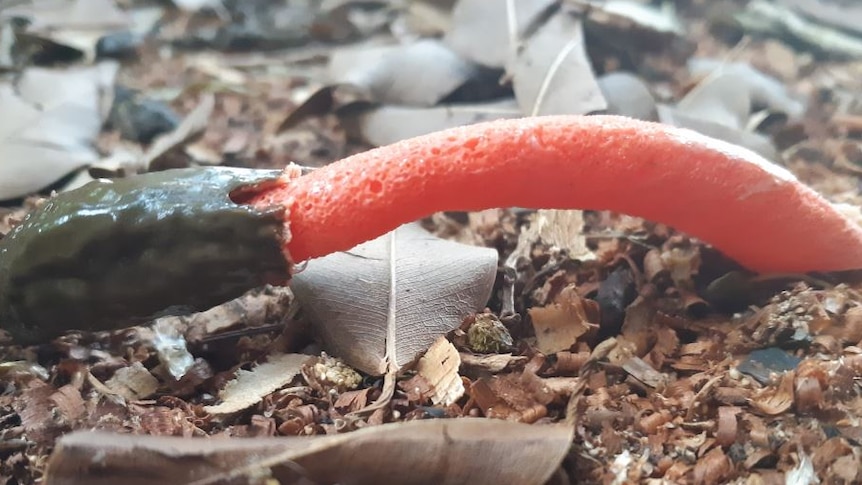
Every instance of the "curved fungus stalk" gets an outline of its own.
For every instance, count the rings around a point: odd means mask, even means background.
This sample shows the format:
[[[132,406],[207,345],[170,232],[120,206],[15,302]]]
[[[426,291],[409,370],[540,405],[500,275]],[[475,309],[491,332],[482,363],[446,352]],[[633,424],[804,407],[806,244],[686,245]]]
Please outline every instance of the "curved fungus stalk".
[[[748,150],[683,129],[615,116],[554,116],[488,122],[438,132],[364,152],[261,191],[246,202],[258,207],[285,206],[290,235],[287,248],[294,260],[300,261],[347,249],[385,233],[402,224],[439,211],[472,210],[512,206],[536,208],[612,210],[667,224],[709,243],[729,257],[755,272],[841,271],[862,268],[862,229],[814,191],[797,180],[791,173]]]
[[[286,284],[292,263],[351,248],[409,222],[439,211],[516,206],[539,208],[611,210],[665,223],[709,243],[754,272],[840,271],[862,269],[862,229],[787,171],[745,149],[682,129],[614,116],[555,116],[487,122],[438,132],[361,153],[299,177],[296,169],[284,172],[219,168],[174,170],[109,182],[95,182],[51,199],[0,242],[0,325],[22,343],[36,343],[71,329],[100,330],[123,327],[168,308],[206,308],[266,283]]]

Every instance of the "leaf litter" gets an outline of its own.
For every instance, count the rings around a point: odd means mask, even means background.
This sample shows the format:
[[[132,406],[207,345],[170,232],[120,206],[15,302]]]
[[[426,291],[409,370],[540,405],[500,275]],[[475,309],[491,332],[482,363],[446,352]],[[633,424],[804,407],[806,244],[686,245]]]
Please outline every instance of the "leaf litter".
[[[663,226],[607,212],[575,212],[548,219],[553,241],[528,233],[544,213],[511,208],[476,214],[439,214],[422,222],[438,236],[492,249],[482,270],[488,290],[441,327],[418,331],[424,342],[396,362],[416,361],[400,368],[383,406],[358,414],[384,397],[385,379],[350,360],[357,350],[335,351],[302,309],[307,304],[270,288],[208,311],[171,319],[185,355],[184,376],[172,375],[152,341],[154,327],[137,327],[112,334],[71,333],[38,351],[4,344],[0,420],[4,425],[0,476],[8,483],[32,483],[48,474],[59,483],[94,483],[94,476],[78,466],[99,452],[108,458],[127,482],[145,470],[183,481],[200,455],[220,456],[205,474],[246,473],[244,484],[263,476],[297,479],[297,461],[326,482],[327,465],[350,456],[368,459],[343,470],[363,478],[398,464],[418,482],[441,471],[426,456],[462,457],[475,482],[517,480],[525,470],[536,483],[646,483],[658,479],[676,483],[860,481],[860,388],[862,323],[857,275],[747,275],[707,247]],[[578,92],[607,102],[607,110],[684,126],[761,151],[855,214],[861,205],[853,148],[859,137],[858,66],[852,59],[859,33],[835,20],[854,9],[838,1],[804,2],[748,2],[745,11],[771,20],[769,25],[732,14],[731,23],[710,14],[731,2],[676,2],[676,10],[647,7],[635,2],[411,2],[411,6],[292,6],[295,24],[281,33],[248,21],[281,12],[279,6],[204,8],[194,5],[175,15],[123,1],[120,17],[93,18],[87,34],[30,6],[3,11],[33,20],[32,29],[19,35],[16,53],[3,52],[4,68],[18,61],[22,75],[0,79],[9,103],[23,104],[32,116],[44,116],[53,99],[77,103],[87,123],[50,122],[51,130],[10,118],[36,131],[36,146],[58,152],[25,157],[31,164],[54,162],[0,209],[0,234],[7,232],[41,197],[35,195],[69,174],[127,151],[133,172],[151,145],[119,140],[115,126],[102,126],[107,106],[92,93],[110,94],[115,82],[167,103],[173,111],[197,120],[195,129],[169,143],[169,154],[149,169],[201,163],[279,167],[292,160],[317,166],[367,147],[486,119],[532,115],[550,107],[591,112],[596,105],[564,101]],[[325,74],[330,61],[349,44],[376,41],[399,47],[439,41],[479,76],[426,90],[408,82],[409,98],[377,81],[377,97],[321,105],[284,123],[306,93],[335,88]],[[15,86],[44,74],[50,86],[97,68],[96,38],[125,31],[145,35],[115,78],[42,90],[37,102]],[[528,436],[495,420],[478,442],[456,418],[473,416],[531,423]],[[206,412],[232,400],[224,396],[239,372],[250,383],[244,402],[227,414]],[[542,41],[553,44],[540,69],[506,73]],[[284,355],[303,355],[303,365],[283,367],[266,378],[254,370]],[[341,298],[353,306],[380,301],[348,285]],[[262,438],[259,443],[219,440],[217,452],[192,436]],[[423,79],[419,72],[393,71],[380,79]],[[427,450],[444,428],[451,439],[431,455]],[[140,435],[176,436],[169,449]],[[93,428],[124,433],[94,436],[66,433]],[[445,297],[423,313],[433,317],[452,302]],[[122,177],[130,170],[93,170],[92,176]],[[224,23],[241,11],[247,14],[240,30]],[[379,367],[386,345],[364,353]],[[129,449],[148,460],[138,469],[129,464]],[[541,340],[544,327],[559,332],[560,339]],[[763,358],[765,351],[787,356],[780,364]],[[454,279],[478,276],[464,264]],[[547,424],[569,423],[558,437]],[[25,181],[18,170],[0,182]],[[524,75],[534,83],[524,103]],[[150,18],[160,18],[161,31],[149,30]],[[412,453],[412,458],[392,462],[393,453]],[[266,438],[296,436],[296,445]],[[6,137],[0,150],[19,149]],[[277,456],[262,464],[247,456]],[[195,45],[216,46],[204,55]],[[541,315],[558,315],[551,326]],[[423,273],[420,282],[440,283]]]

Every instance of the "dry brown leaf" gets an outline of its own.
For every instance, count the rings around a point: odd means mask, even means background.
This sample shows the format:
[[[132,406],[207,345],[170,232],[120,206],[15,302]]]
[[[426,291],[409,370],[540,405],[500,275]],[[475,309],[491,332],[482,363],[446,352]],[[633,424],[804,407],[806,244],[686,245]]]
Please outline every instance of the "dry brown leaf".
[[[329,69],[330,81],[337,84],[350,84],[366,89],[372,100],[377,102],[420,107],[431,107],[473,78],[477,73],[477,67],[460,57],[441,42],[434,39],[424,39],[408,44],[377,46],[363,46],[336,51],[330,58]]]
[[[455,402],[464,395],[465,389],[458,371],[461,363],[458,351],[445,337],[440,337],[419,360],[416,366],[417,374],[425,379],[431,388],[430,398],[433,404],[438,405],[448,406]]]
[[[518,43],[526,33],[535,28],[535,23],[541,19],[544,13],[554,6],[557,0],[459,0],[452,11],[451,28],[444,38],[445,42],[464,57],[489,67],[502,68],[516,48]]]
[[[138,400],[148,398],[156,392],[159,384],[157,379],[145,368],[141,362],[135,362],[131,365],[117,370],[112,378],[108,380],[105,384],[112,393],[123,397],[128,400]]]
[[[535,307],[528,310],[537,339],[537,349],[547,355],[569,349],[576,342],[579,337],[588,331],[588,323],[582,300],[577,294],[576,289],[570,286],[564,289],[555,302],[544,307]]]
[[[393,370],[397,371],[420,356],[442,335],[458,327],[466,316],[484,307],[489,297],[496,276],[497,252],[491,249],[468,246],[437,238],[414,224],[409,224],[381,237],[346,251],[310,261],[306,269],[294,276],[292,287],[298,302],[315,326],[329,352],[359,370],[377,375]]]
[[[552,17],[542,28],[527,41],[523,49],[507,68],[511,73],[515,96],[522,111],[531,115],[584,114],[606,109],[607,105],[597,82],[585,50],[582,25],[579,19],[562,12]]]
[[[573,428],[557,425],[529,425],[494,420],[465,418],[449,420],[424,420],[386,424],[339,435],[306,437],[206,440],[112,434],[101,432],[78,432],[63,436],[47,467],[46,480],[55,485],[105,485],[109,484],[142,485],[150,483],[196,485],[223,483],[262,483],[263,477],[270,477],[280,483],[294,483],[301,478],[317,483],[344,483],[367,484],[383,483],[445,485],[469,483],[473,485],[497,485],[501,484],[538,485],[545,483],[556,470],[569,449],[573,435]]]
[[[220,404],[204,407],[205,411],[212,414],[228,414],[243,410],[255,404],[271,393],[292,381],[294,377],[300,373],[302,367],[313,356],[302,354],[282,354],[270,356],[267,362],[256,366],[250,371],[240,369],[235,378],[227,383],[223,389],[219,392]]]

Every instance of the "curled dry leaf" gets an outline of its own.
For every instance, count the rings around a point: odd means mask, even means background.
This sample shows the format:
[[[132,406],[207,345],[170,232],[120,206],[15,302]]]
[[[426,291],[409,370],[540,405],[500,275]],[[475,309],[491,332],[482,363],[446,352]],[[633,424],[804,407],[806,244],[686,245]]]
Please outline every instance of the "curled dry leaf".
[[[514,99],[504,99],[504,100],[480,103],[443,105],[431,108],[423,108],[396,106],[384,106],[343,115],[348,131],[355,137],[373,146],[382,146],[417,136],[427,134],[445,129],[498,119],[516,118],[523,115]]]
[[[607,105],[596,80],[584,46],[583,28],[580,20],[562,11],[553,17],[532,36],[508,67],[511,74],[515,96],[522,111],[531,115],[584,114],[606,109]]]
[[[313,356],[302,354],[283,354],[270,356],[267,362],[256,366],[250,371],[240,369],[235,378],[227,383],[219,393],[221,404],[203,407],[205,411],[212,414],[228,414],[243,410],[255,404],[271,393],[292,381],[294,377],[300,373],[302,367]]]
[[[562,291],[554,303],[541,307],[530,308],[528,312],[536,334],[538,350],[547,355],[569,349],[576,342],[579,337],[588,331],[589,326],[582,300],[573,286],[569,286]]]
[[[556,4],[558,0],[459,0],[452,11],[451,28],[444,38],[446,43],[463,56],[485,66],[496,68],[502,68],[517,47],[517,43],[529,32],[548,10]]]
[[[329,60],[329,75],[332,82],[342,84],[351,84],[367,89],[373,101],[409,106],[431,107],[474,77],[477,73],[477,67],[456,54],[440,41],[432,39],[424,39],[409,44],[380,46],[367,46],[336,51]]]
[[[105,485],[109,484],[142,485],[156,482],[168,485],[179,484],[260,483],[256,477],[270,477],[280,483],[297,483],[301,478],[316,483],[354,483],[359,484],[396,483],[408,485],[451,485],[467,483],[474,485],[498,485],[504,483],[539,485],[545,483],[557,469],[569,449],[573,435],[573,428],[556,425],[530,425],[493,420],[464,418],[451,420],[423,420],[380,425],[345,434],[326,436],[221,440],[205,440],[112,434],[101,432],[79,432],[68,434],[61,439],[47,466],[46,479],[55,485]]]
[[[464,385],[458,372],[461,363],[460,356],[456,348],[444,337],[440,337],[419,360],[416,367],[417,373],[424,378],[431,388],[431,392],[428,396],[435,405],[449,406],[462,397],[465,391]]]
[[[370,374],[379,375],[391,370],[399,370],[422,354],[441,336],[458,327],[466,316],[484,307],[490,295],[496,275],[497,253],[491,249],[468,246],[435,237],[414,224],[407,224],[379,238],[360,245],[346,252],[332,254],[309,262],[307,268],[293,277],[292,286],[298,302],[315,326],[328,350],[351,366]]]

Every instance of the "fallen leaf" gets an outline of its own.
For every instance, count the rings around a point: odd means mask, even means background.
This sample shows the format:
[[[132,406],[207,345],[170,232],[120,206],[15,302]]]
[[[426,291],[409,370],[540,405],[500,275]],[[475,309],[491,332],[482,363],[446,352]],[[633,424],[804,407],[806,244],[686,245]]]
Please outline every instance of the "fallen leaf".
[[[518,43],[526,33],[535,28],[535,23],[556,4],[556,0],[459,0],[452,11],[451,28],[444,37],[444,41],[455,51],[463,56],[487,67],[502,68],[510,58]]]
[[[329,352],[356,368],[370,374],[380,375],[391,369],[399,370],[425,352],[441,336],[459,326],[465,317],[483,307],[488,299],[496,276],[497,254],[495,250],[469,246],[436,238],[413,223],[371,241],[360,245],[346,252],[335,253],[309,262],[307,268],[293,277],[292,286],[298,302],[315,326]]]
[[[554,16],[531,37],[507,69],[511,74],[515,96],[522,111],[530,115],[585,114],[606,109],[607,105],[596,80],[584,46],[583,28],[580,20],[563,12]]]
[[[717,71],[708,76],[683,97],[676,106],[677,110],[689,116],[710,121],[737,130],[743,129],[751,113],[752,100],[741,76],[732,72]]]
[[[625,116],[650,121],[656,121],[658,117],[655,100],[647,84],[639,77],[632,73],[620,71],[603,74],[596,80],[607,103],[607,113]]]
[[[724,60],[700,57],[690,59],[686,65],[693,76],[706,78],[712,76],[719,78],[727,76],[730,86],[735,87],[735,91],[728,89],[716,89],[715,96],[738,96],[743,100],[747,98],[757,104],[765,106],[772,111],[784,113],[793,118],[799,118],[804,112],[806,105],[789,93],[786,86],[779,80],[756,69],[747,63],[739,62],[728,63]],[[739,102],[726,98],[725,103],[736,103]]]
[[[26,35],[47,40],[57,44],[67,46],[83,53],[86,60],[94,59],[98,40],[107,34],[127,30],[130,26],[130,20],[126,13],[118,7],[116,2],[112,0],[25,0],[3,8],[0,18],[20,18],[27,19],[29,23],[26,29]]]
[[[417,374],[423,377],[431,387],[431,394],[428,396],[435,405],[449,406],[462,397],[465,391],[464,385],[458,372],[461,362],[457,349],[444,337],[440,337],[419,360],[416,366]]]
[[[294,377],[300,373],[302,367],[313,356],[302,354],[282,354],[270,356],[266,362],[255,367],[250,371],[240,369],[235,378],[227,383],[223,389],[219,392],[220,404],[204,407],[205,411],[212,414],[228,414],[243,410],[259,402],[266,396],[292,381]]]
[[[548,356],[559,351],[567,350],[574,345],[579,337],[588,331],[588,323],[582,300],[578,295],[574,287],[570,286],[562,290],[555,302],[543,307],[532,307],[528,311],[537,339],[537,349]]]
[[[678,127],[690,129],[711,137],[744,147],[756,152],[765,158],[773,161],[778,160],[778,154],[773,144],[769,138],[763,135],[739,129],[730,128],[722,124],[690,115],[670,106],[659,104],[657,108],[660,122],[666,124]]]
[[[746,4],[745,9],[740,9],[735,15],[736,20],[747,30],[753,33],[764,33],[778,36],[790,44],[800,44],[825,56],[848,59],[855,59],[862,58],[862,40],[857,36],[807,18],[788,6],[763,0],[754,0]]]
[[[367,89],[372,101],[410,106],[431,107],[477,75],[477,66],[461,58],[440,41],[432,39],[424,39],[409,44],[350,48],[336,51],[330,58],[329,71],[330,81],[339,84],[351,84]]]
[[[446,485],[469,483],[473,485],[498,485],[503,483],[538,485],[545,483],[560,465],[571,445],[574,428],[557,425],[530,425],[495,420],[463,418],[447,420],[423,420],[386,424],[339,435],[326,436],[212,440],[114,434],[103,432],[74,432],[61,438],[48,464],[45,479],[50,483],[61,485],[105,485],[109,484],[142,485],[152,483],[198,485],[221,483],[261,483],[251,480],[257,477],[271,477],[281,483],[297,483],[301,478],[316,483],[350,483],[365,484],[384,483]]]
[[[485,103],[444,105],[431,108],[416,108],[396,106],[384,106],[345,115],[345,124],[354,137],[374,146],[383,146],[405,139],[449,128],[498,119],[514,118],[523,116],[515,101],[507,99]]]
[[[855,33],[858,36],[862,36],[862,6],[856,2],[847,1],[841,2],[828,2],[821,0],[781,0],[781,3],[787,6],[809,18],[814,19],[823,24],[828,25],[846,31]]]
[[[92,145],[99,133],[101,122],[97,113],[83,106],[68,103],[46,110],[42,110],[28,103],[16,95],[11,85],[0,85],[0,100],[5,116],[0,117],[0,200],[18,198],[38,191],[57,181],[66,175],[97,161],[98,155]]]

